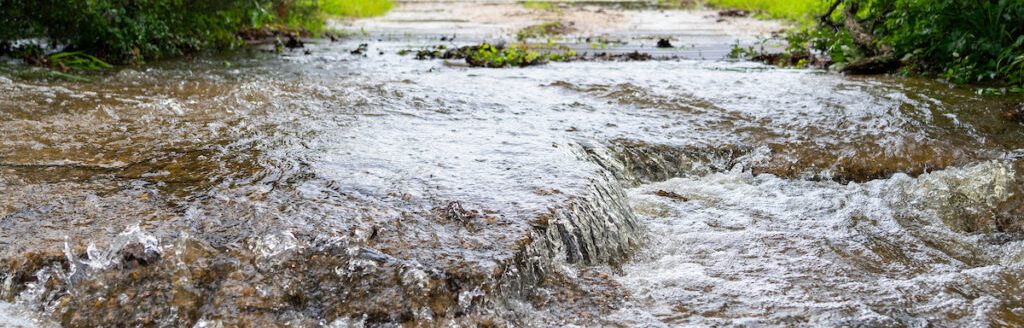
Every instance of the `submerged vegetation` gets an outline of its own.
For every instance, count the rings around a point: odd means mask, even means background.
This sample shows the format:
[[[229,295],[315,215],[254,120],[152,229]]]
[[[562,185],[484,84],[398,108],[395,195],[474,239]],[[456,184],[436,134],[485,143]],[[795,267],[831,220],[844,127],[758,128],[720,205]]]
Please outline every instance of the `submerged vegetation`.
[[[774,1],[748,0],[710,0],[711,4],[752,10],[777,18],[785,18],[799,23],[802,27],[789,32],[787,38],[789,45],[785,54],[771,56],[750,51],[738,50],[733,53],[781,60],[777,62],[793,64],[812,56],[818,56],[822,64],[847,73],[874,73],[898,71],[907,74],[935,75],[959,84],[972,83],[1006,85],[1005,91],[1024,92],[1024,0],[965,1],[953,0],[796,0]]]
[[[130,63],[189,54],[206,49],[231,49],[243,44],[246,36],[268,34],[264,33],[241,33],[253,30],[265,30],[281,33],[310,35],[320,33],[328,15],[364,16],[380,14],[389,9],[391,4],[389,0],[229,0],[213,1],[137,0],[126,1],[116,0],[2,0],[0,7],[0,53],[25,58],[27,62],[49,63],[48,53],[66,51],[94,56],[113,63]]]

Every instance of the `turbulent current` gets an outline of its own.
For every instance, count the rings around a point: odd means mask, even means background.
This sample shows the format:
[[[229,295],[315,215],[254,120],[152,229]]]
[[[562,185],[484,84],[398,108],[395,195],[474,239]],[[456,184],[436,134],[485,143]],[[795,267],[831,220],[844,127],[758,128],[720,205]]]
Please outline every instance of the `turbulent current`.
[[[1024,128],[1020,98],[975,95],[971,89],[929,80],[893,77],[848,77],[822,71],[785,69],[684,55],[708,44],[728,44],[735,36],[716,33],[714,22],[697,24],[694,44],[680,56],[640,62],[568,62],[518,69],[481,69],[439,60],[418,61],[398,51],[437,44],[433,21],[404,20],[420,29],[419,33],[382,32],[335,42],[320,40],[281,55],[258,51],[121,68],[92,76],[92,83],[39,79],[29,67],[6,66],[0,75],[0,325],[5,326],[612,326],[1024,326]],[[432,11],[412,6],[386,16],[378,28]],[[621,35],[634,48],[651,47],[650,28]],[[701,19],[697,13],[640,11],[639,18]],[[686,44],[686,33],[672,40]]]

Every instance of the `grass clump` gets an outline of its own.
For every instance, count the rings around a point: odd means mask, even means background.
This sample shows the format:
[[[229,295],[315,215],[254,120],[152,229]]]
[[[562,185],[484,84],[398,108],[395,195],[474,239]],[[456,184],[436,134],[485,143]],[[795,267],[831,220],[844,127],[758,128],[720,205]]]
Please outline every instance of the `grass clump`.
[[[553,3],[548,1],[532,0],[528,0],[523,2],[522,1],[522,6],[527,9],[536,10],[553,11],[557,11],[558,7]]]
[[[575,30],[571,23],[569,25],[562,22],[544,22],[544,23],[528,26],[516,32],[516,36],[517,40],[522,41],[530,39],[549,38],[566,34]]]
[[[72,69],[79,70],[96,70],[113,68],[111,67],[113,66],[96,57],[80,51],[73,52],[61,52],[48,56],[47,59],[51,65],[60,67],[62,71],[67,71]]]

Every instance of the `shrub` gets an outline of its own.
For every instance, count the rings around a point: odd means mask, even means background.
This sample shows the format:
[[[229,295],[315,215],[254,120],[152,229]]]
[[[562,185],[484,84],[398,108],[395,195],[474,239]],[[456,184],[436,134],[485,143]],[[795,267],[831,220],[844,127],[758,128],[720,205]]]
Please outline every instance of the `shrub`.
[[[349,6],[366,3],[377,3],[375,14],[387,9],[381,3],[391,4],[385,0],[103,0],[0,0],[0,44],[10,44],[28,39],[36,42],[43,41],[52,46],[63,46],[72,51],[83,51],[112,62],[125,63],[182,55],[209,48],[234,48],[244,41],[236,34],[243,30],[269,27],[280,30],[295,30],[316,33],[322,28],[327,13],[346,14]],[[11,52],[18,47],[8,47]]]
[[[891,44],[908,69],[927,72],[937,72],[957,83],[981,82],[987,80],[1003,80],[1019,86],[1024,83],[1024,4],[1022,0],[965,1],[959,0],[890,0],[881,2],[863,14],[870,19],[882,19],[885,23],[875,32],[883,36],[882,41]]]
[[[841,67],[849,67],[859,63],[880,64],[879,68],[888,69],[882,60],[872,63],[870,59],[884,58],[895,64],[891,67],[902,66],[903,72],[919,74],[936,74],[956,83],[975,83],[984,82],[1007,83],[1012,91],[1024,92],[1024,0],[994,0],[974,1],[952,0],[824,0],[707,0],[713,5],[750,10],[763,13],[769,16],[798,22],[804,27],[788,31],[789,52],[793,58],[805,51],[814,51]],[[826,14],[831,4],[837,5],[835,10],[822,22],[817,17]],[[744,55],[744,49],[736,49],[735,55]],[[857,38],[855,31],[865,37]],[[851,25],[860,31],[850,30]]]
[[[212,46],[230,47],[239,44],[233,33],[245,26],[258,26],[272,19],[267,9],[251,1],[178,1],[144,0],[125,1],[109,0],[0,0],[0,11],[7,13],[0,18],[0,30],[5,31],[0,37],[4,40],[15,40],[34,37],[44,38],[52,45],[65,45],[74,50],[84,50],[116,62],[128,62],[137,60],[179,55]]]

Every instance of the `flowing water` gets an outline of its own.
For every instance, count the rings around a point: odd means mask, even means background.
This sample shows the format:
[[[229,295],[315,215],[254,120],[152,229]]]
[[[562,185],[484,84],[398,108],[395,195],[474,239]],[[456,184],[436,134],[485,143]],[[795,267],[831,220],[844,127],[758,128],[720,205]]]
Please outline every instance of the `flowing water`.
[[[707,12],[570,9],[560,14],[578,18],[579,31],[628,40],[627,49],[649,49],[658,36],[693,45],[662,53],[678,59],[635,62],[571,62],[517,69],[478,69],[441,61],[418,61],[396,52],[435,45],[442,31],[460,30],[456,45],[513,33],[517,16],[526,24],[537,18],[518,6],[469,4],[405,4],[384,18],[350,23],[368,32],[336,42],[322,40],[280,55],[259,51],[123,68],[96,76],[92,83],[27,78],[23,67],[6,68],[0,79],[0,321],[5,326],[526,326],[806,326],[1016,326],[1024,324],[1024,125],[1009,118],[1022,99],[982,96],[935,81],[893,77],[846,77],[821,71],[783,69],[706,57],[768,30],[766,23],[749,20],[719,22]],[[604,32],[586,18],[618,23]],[[366,54],[351,52],[368,42]]]

